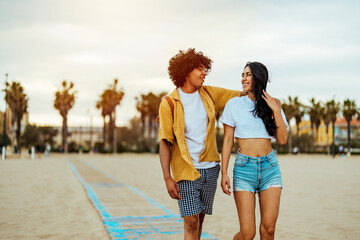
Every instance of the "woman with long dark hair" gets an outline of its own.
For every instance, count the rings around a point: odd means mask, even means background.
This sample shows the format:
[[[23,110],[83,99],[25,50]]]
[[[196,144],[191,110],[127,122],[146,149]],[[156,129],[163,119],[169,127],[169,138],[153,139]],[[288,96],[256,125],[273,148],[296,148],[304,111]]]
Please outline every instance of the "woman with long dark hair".
[[[274,239],[275,227],[279,211],[280,199],[282,184],[281,174],[277,158],[276,153],[271,146],[271,139],[275,139],[281,144],[286,144],[288,132],[287,129],[287,122],[279,100],[272,97],[266,91],[266,87],[269,80],[268,71],[264,65],[258,62],[248,62],[244,69],[241,82],[243,87],[243,91],[248,93],[248,96],[236,97],[228,101],[220,120],[224,126],[224,138],[222,152],[222,162],[221,171],[222,175],[221,186],[224,193],[231,195],[231,186],[229,177],[227,173],[228,165],[235,136],[239,149],[237,152],[233,172],[233,188],[240,226],[240,231],[234,235],[234,240],[254,239],[256,233],[255,210],[255,194],[259,193],[259,202],[261,215],[260,232],[260,239]]]

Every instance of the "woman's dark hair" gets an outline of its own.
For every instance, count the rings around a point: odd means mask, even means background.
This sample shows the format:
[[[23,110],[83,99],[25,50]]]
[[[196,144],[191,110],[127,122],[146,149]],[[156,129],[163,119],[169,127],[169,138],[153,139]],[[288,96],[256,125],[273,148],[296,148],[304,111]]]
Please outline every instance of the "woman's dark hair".
[[[169,64],[168,71],[170,78],[176,87],[180,87],[184,85],[187,75],[191,72],[196,68],[200,67],[202,64],[205,68],[205,71],[210,71],[211,69],[212,60],[208,57],[204,56],[202,52],[196,52],[194,48],[190,48],[185,52],[181,50],[175,56],[170,59]]]
[[[276,127],[274,119],[272,118],[273,112],[262,97],[264,89],[266,92],[266,87],[269,80],[269,75],[266,66],[261,63],[257,62],[248,62],[244,68],[249,67],[251,71],[253,77],[252,86],[252,92],[256,102],[254,110],[252,112],[254,116],[257,116],[262,119],[265,125],[267,131],[270,136],[275,136]]]

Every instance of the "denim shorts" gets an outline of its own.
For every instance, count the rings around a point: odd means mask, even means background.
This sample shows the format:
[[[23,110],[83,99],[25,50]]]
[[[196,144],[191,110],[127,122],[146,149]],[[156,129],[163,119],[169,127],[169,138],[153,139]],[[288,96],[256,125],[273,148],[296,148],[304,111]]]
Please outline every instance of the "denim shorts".
[[[259,192],[267,189],[273,187],[283,187],[282,182],[281,174],[276,153],[273,149],[272,152],[265,156],[259,157],[252,157],[241,154],[238,150],[234,164],[233,177],[233,187],[234,191],[249,191],[253,193]]]
[[[217,182],[219,174],[220,169],[220,165],[218,163],[216,166],[211,168],[205,169],[197,169],[201,175],[199,178],[193,181],[187,180],[182,180],[178,182],[178,184],[180,191],[180,195],[183,199],[178,200],[178,204],[180,212],[181,217],[196,215],[200,213],[204,213],[210,215],[212,214],[214,198],[217,186]]]

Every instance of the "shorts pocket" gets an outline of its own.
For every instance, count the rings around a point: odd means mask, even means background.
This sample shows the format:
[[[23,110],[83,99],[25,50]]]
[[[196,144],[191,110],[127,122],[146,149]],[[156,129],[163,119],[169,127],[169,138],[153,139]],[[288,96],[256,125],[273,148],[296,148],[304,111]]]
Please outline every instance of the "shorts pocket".
[[[273,156],[268,159],[268,160],[271,165],[274,166],[278,164],[278,160],[276,156]]]
[[[245,166],[247,162],[247,159],[245,159],[241,157],[236,156],[235,163],[233,163],[237,166]]]

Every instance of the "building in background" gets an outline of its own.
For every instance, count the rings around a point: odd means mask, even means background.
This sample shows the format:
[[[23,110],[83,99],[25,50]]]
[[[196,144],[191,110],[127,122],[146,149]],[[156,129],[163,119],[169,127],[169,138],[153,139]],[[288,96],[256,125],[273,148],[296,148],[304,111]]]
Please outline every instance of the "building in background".
[[[347,123],[345,119],[346,118],[339,118],[335,123],[335,144],[341,144],[345,146],[346,146],[347,142]],[[354,117],[350,123],[350,137],[351,141],[356,142],[360,142],[360,121],[355,118]]]
[[[6,132],[8,135],[9,131],[11,122],[11,110],[9,107],[7,110],[6,119],[7,117],[6,128]],[[4,120],[5,115],[4,112],[0,112],[0,133],[3,134]]]
[[[79,146],[89,146],[91,141],[92,148],[96,142],[103,142],[103,128],[101,127],[86,127],[80,126],[78,127],[68,127],[68,141],[69,143],[74,142]],[[61,136],[62,127],[55,127],[53,128],[58,130],[58,134],[57,135],[54,139],[56,145],[61,146],[62,142],[62,134]]]
[[[342,117],[336,120],[335,125],[335,144],[338,145],[342,144],[342,145],[346,146],[347,142],[347,121]],[[318,136],[316,140],[318,146],[325,146],[332,143],[333,141],[332,123],[329,124],[328,129],[328,136],[327,136],[325,123],[321,122],[318,131]],[[352,142],[360,142],[360,121],[355,118],[350,122],[350,137]],[[299,125],[299,131],[300,135],[305,134],[316,136],[316,128],[311,129],[310,120],[302,120]],[[293,132],[295,134],[297,134],[296,124],[295,126],[292,126]]]
[[[9,139],[10,139],[12,146],[13,150],[16,143],[16,131],[17,125],[16,127],[16,122],[15,120],[12,124],[12,112],[10,108],[7,108],[6,119],[6,134]],[[27,124],[28,126],[29,122],[29,114],[25,112],[21,121],[21,125],[20,134],[22,135]],[[4,112],[0,112],[0,133],[3,134],[4,128]]]

